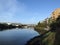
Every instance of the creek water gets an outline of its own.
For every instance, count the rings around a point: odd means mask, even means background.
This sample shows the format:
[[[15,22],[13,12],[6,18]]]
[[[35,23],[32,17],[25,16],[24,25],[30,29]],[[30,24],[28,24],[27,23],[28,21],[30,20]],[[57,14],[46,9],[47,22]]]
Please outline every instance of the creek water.
[[[7,29],[9,30],[0,31],[0,45],[25,45],[27,42],[28,41],[36,36],[40,35],[39,34],[38,32],[33,29]]]

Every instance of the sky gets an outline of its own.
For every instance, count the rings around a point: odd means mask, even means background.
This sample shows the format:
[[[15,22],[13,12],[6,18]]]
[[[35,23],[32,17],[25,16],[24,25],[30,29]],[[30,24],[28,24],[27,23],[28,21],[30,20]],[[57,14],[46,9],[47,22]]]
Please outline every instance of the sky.
[[[60,0],[0,0],[0,22],[14,22],[19,23],[30,24],[34,24],[38,23],[38,22],[43,20],[51,16],[51,14],[56,8],[60,8]]]

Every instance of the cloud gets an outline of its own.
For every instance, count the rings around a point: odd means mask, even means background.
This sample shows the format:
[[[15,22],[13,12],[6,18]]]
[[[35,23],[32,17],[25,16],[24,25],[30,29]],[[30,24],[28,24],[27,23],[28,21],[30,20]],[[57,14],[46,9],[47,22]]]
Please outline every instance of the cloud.
[[[32,10],[27,10],[28,6],[23,3],[19,1],[19,2],[16,0],[0,0],[0,22],[15,22],[28,23],[35,23],[37,19],[37,22],[38,20],[37,16],[38,17],[37,15],[39,15],[39,13],[33,12],[30,11]],[[34,15],[35,15],[35,16],[34,17]],[[39,17],[39,18],[40,18],[41,17]]]
[[[14,18],[14,17],[17,11],[18,12],[20,9],[20,13],[23,9],[24,11],[23,7],[21,3],[19,5],[17,0],[0,0],[0,21],[4,22],[8,21],[13,22],[11,21],[16,21]]]

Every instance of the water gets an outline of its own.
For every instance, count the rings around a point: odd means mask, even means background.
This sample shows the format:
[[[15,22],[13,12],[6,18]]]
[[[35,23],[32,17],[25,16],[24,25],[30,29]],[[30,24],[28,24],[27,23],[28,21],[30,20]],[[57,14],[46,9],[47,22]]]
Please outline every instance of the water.
[[[10,30],[0,31],[0,45],[25,45],[27,42],[28,41],[32,38],[39,35],[38,32],[37,32],[32,29],[12,29]]]

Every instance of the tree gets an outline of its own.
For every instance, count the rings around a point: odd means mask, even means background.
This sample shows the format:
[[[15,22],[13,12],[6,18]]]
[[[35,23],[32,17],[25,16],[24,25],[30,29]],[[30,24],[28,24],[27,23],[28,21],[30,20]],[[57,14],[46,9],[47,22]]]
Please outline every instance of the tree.
[[[51,30],[50,28],[50,31],[56,32],[54,43],[54,45],[60,45],[60,16],[58,16],[58,17],[50,26]]]

